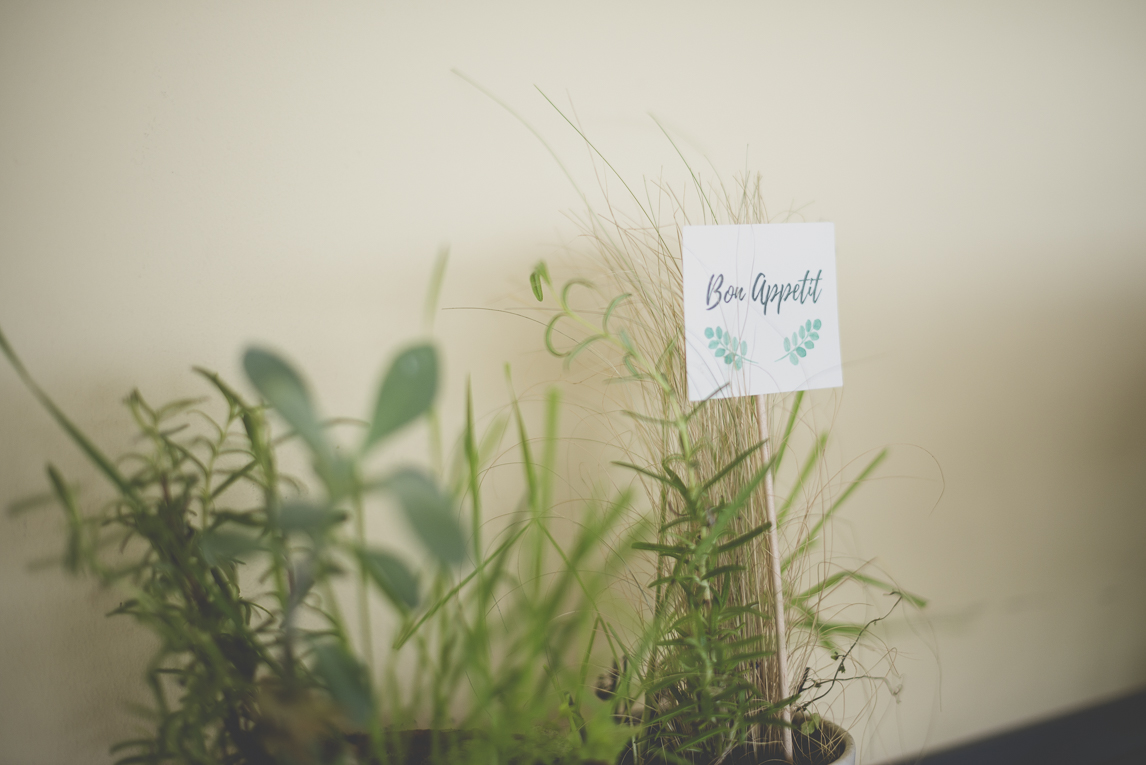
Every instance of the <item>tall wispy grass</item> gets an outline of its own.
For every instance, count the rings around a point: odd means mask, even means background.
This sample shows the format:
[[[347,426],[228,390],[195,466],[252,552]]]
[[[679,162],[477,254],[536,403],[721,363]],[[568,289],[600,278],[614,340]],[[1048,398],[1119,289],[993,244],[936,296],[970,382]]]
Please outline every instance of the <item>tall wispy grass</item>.
[[[593,205],[582,191],[586,209],[573,217],[593,258],[555,295],[559,310],[546,335],[550,350],[572,362],[597,369],[613,383],[620,413],[611,421],[618,434],[632,434],[625,459],[634,465],[659,531],[654,580],[658,603],[669,603],[665,624],[681,619],[698,601],[664,592],[663,582],[679,579],[682,541],[703,536],[712,524],[712,510],[688,520],[689,495],[722,508],[770,468],[779,480],[777,504],[789,661],[788,698],[779,693],[775,599],[768,574],[768,554],[762,534],[702,566],[702,570],[727,569],[731,575],[711,580],[735,629],[706,637],[759,647],[762,658],[740,662],[732,672],[760,694],[755,712],[711,716],[708,726],[726,726],[724,733],[706,732],[704,720],[696,720],[688,731],[675,711],[655,730],[661,741],[673,739],[671,755],[695,761],[700,755],[721,760],[741,743],[773,744],[784,724],[772,710],[789,704],[805,731],[814,728],[817,707],[849,681],[863,679],[885,688],[891,684],[857,667],[859,642],[873,642],[870,618],[848,619],[846,604],[860,593],[892,595],[877,605],[886,611],[902,602],[921,607],[924,600],[901,590],[864,566],[836,564],[823,544],[838,511],[887,456],[882,450],[852,479],[845,482],[824,458],[829,429],[816,425],[823,415],[807,408],[804,393],[765,397],[766,429],[754,398],[722,398],[691,405],[687,396],[680,230],[688,224],[765,224],[800,220],[798,210],[769,211],[760,174],[745,173],[730,183],[704,181],[664,129],[664,137],[681,158],[683,185],[650,181],[629,185],[574,121],[553,105],[584,141],[598,171],[601,203]],[[636,673],[645,672],[644,723],[657,719],[657,710],[677,709],[680,695],[695,690],[685,681],[663,680],[673,660],[670,636]],[[747,535],[768,527],[763,488],[751,492],[731,519],[730,536]],[[550,278],[544,264],[533,275],[535,295]],[[646,619],[659,618],[647,597],[634,599],[646,609]],[[765,429],[772,461],[759,445]],[[725,694],[733,693],[737,679],[725,679]],[[678,474],[689,490],[672,490]],[[676,640],[694,640],[697,636],[685,629]],[[859,585],[841,599],[841,587]]]

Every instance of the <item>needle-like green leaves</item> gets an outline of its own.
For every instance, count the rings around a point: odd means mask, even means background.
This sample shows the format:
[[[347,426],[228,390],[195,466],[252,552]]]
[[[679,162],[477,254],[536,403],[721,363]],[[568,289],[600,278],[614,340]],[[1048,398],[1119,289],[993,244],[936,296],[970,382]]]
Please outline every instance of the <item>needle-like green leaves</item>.
[[[54,466],[50,464],[46,467],[50,483],[54,492],[66,515],[68,527],[66,548],[64,558],[64,567],[70,573],[78,573],[80,566],[80,562],[82,539],[82,525],[79,511],[74,493]]]
[[[487,546],[472,532],[485,518],[479,494],[484,466],[496,453],[509,418],[496,418],[481,439],[468,401],[460,482],[451,491],[431,472],[412,467],[374,474],[366,451],[431,411],[438,383],[438,361],[434,347],[422,344],[401,352],[383,377],[371,422],[363,429],[362,450],[342,452],[299,368],[262,347],[248,350],[242,364],[260,400],[250,405],[211,372],[199,371],[220,394],[204,407],[188,399],[153,408],[136,392],[127,402],[140,434],[126,458],[109,460],[66,419],[24,373],[0,335],[0,347],[45,406],[119,490],[115,499],[81,515],[74,490],[49,466],[50,498],[63,505],[69,522],[64,564],[69,569],[137,585],[113,613],[129,615],[156,634],[158,646],[148,675],[156,733],[112,748],[123,765],[160,759],[212,762],[273,760],[288,745],[335,762],[351,758],[385,761],[392,740],[382,726],[426,717],[436,727],[465,705],[473,708],[456,726],[471,731],[493,719],[489,735],[480,734],[481,760],[540,762],[532,739],[565,713],[578,724],[573,761],[614,761],[631,734],[616,722],[617,706],[582,703],[590,688],[565,657],[581,654],[579,642],[597,616],[596,599],[619,574],[622,556],[644,527],[628,530],[628,498],[590,509],[572,539],[559,541],[550,531],[557,456],[557,396],[549,396],[541,460],[533,464],[523,425],[521,447],[530,487],[510,526]],[[371,630],[372,589],[405,624],[401,641],[424,629],[422,647],[375,664]],[[409,521],[422,551],[371,547],[365,532],[380,495]],[[273,418],[307,454],[323,484],[312,491],[279,471],[278,445],[267,424]],[[291,728],[252,735],[269,718],[250,703],[261,687]],[[378,690],[371,680],[389,676],[393,661],[427,679],[409,694],[395,683]],[[345,618],[337,581],[353,577],[359,608],[352,623]],[[630,685],[648,652],[643,649],[613,687]],[[605,637],[617,666],[627,664],[616,630]],[[473,571],[457,571],[458,564],[473,560]],[[352,642],[349,623],[362,631]],[[45,500],[17,505],[18,512]]]
[[[115,466],[94,444],[63,412],[35,381],[28,372],[1,330],[0,332],[0,351],[8,360],[28,389],[40,402],[62,428],[100,471],[121,491],[126,499],[137,503],[139,498],[134,488]]]

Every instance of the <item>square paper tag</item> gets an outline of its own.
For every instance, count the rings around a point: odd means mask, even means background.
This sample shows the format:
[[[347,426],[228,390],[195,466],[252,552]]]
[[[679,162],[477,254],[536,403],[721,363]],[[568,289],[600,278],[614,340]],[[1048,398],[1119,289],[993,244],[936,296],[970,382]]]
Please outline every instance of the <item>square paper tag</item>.
[[[690,400],[755,395],[843,386],[839,337],[834,235],[833,223],[684,226],[682,237],[684,311],[688,392]]]

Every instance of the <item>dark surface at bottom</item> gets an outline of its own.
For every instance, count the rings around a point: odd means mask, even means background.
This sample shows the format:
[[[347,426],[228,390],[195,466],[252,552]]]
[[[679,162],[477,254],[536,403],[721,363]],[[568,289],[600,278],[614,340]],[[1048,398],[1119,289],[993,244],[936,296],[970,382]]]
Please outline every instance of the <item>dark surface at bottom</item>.
[[[1146,690],[1133,695],[1074,713],[929,755],[897,761],[897,765],[917,764],[922,765],[1081,765],[1146,765]]]

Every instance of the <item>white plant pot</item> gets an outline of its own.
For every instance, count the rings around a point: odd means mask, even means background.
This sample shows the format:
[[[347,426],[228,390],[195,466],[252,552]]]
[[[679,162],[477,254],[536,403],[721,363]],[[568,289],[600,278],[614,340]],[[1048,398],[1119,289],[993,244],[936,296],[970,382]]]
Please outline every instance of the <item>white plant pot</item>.
[[[856,748],[854,740],[848,732],[840,727],[825,720],[821,725],[831,731],[833,735],[841,734],[845,743],[844,749],[838,758],[832,761],[831,765],[855,765],[856,761]]]
[[[827,720],[822,720],[816,738],[823,740],[842,742],[842,749],[837,757],[829,761],[823,761],[823,765],[856,765],[856,749],[853,737],[841,727]],[[797,727],[796,737],[798,742],[796,747],[797,751],[797,763],[801,762],[800,752],[806,748],[808,744],[800,745],[799,739],[803,738],[798,732]]]

